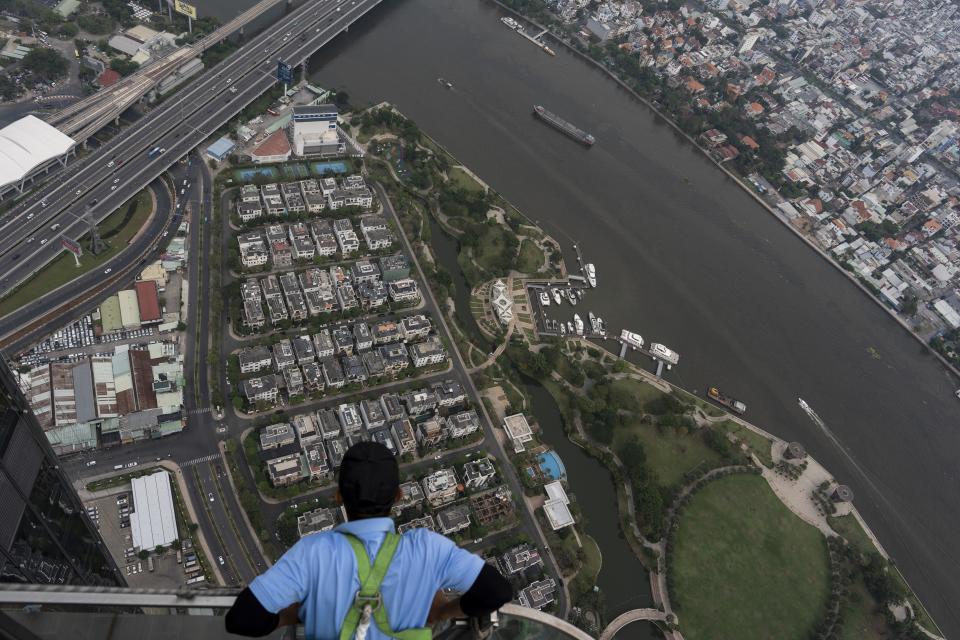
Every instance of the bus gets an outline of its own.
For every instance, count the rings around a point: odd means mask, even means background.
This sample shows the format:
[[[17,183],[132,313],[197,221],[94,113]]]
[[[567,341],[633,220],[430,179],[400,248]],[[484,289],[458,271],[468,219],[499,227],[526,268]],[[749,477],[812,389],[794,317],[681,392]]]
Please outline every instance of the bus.
[[[186,581],[186,584],[189,585],[197,584],[205,582],[206,580],[205,576],[201,575],[196,577],[191,578]]]
[[[160,146],[153,148],[148,154],[148,158],[152,158],[158,156],[163,150]]]
[[[176,560],[177,564],[181,564],[182,562],[182,551],[178,550],[176,556]]]
[[[148,570],[149,572],[153,572],[155,570],[154,559],[151,555],[149,558],[148,556]]]

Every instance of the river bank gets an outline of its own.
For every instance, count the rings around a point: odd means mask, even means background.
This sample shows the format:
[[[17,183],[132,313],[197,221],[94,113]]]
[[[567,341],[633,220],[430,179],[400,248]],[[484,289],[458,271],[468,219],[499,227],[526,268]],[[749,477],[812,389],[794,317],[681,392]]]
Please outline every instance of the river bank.
[[[499,0],[487,0],[507,12],[542,31],[564,49],[592,66],[614,82],[634,99],[651,111],[678,136],[691,145],[718,169],[724,173],[757,203],[846,278],[893,319],[913,338],[919,342],[950,371],[960,380],[960,368],[956,367],[930,345],[928,341],[914,331],[898,313],[880,300],[858,279],[837,262],[824,250],[762,198],[752,186],[745,182],[743,178],[714,157],[710,152],[687,133],[667,114],[635,91],[610,69],[579,50],[554,32]]]

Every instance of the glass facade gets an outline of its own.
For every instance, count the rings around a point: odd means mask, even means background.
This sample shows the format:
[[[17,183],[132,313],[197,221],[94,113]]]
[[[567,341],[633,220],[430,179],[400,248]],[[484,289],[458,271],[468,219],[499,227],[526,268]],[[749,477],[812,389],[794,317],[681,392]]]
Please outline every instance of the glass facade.
[[[124,581],[69,481],[58,466],[58,461],[6,363],[0,361],[0,582],[12,582],[62,585],[123,586]]]

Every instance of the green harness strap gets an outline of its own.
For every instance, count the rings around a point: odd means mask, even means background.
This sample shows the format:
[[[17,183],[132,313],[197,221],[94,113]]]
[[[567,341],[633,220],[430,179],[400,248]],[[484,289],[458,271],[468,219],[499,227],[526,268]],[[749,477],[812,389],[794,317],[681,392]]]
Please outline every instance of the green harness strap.
[[[431,640],[432,633],[430,628],[415,628],[398,631],[392,630],[384,603],[379,589],[392,560],[400,539],[398,534],[389,532],[377,553],[372,566],[363,543],[353,535],[344,533],[356,557],[359,581],[361,586],[345,619],[338,640],[352,640],[363,618],[366,607],[370,607],[369,614],[381,633],[396,640]]]

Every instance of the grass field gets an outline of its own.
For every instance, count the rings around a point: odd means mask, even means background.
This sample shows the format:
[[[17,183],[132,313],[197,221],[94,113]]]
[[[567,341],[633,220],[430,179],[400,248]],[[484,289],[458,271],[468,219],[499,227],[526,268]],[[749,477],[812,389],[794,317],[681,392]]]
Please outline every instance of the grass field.
[[[849,514],[841,516],[832,516],[827,519],[832,529],[847,540],[854,548],[863,553],[875,552],[875,546],[853,515]]]
[[[80,259],[80,268],[76,267],[74,256],[66,252],[62,253],[44,268],[0,301],[0,317],[10,313],[41,296],[106,263],[123,250],[134,235],[142,228],[152,211],[152,200],[148,192],[142,192],[109,216],[98,226],[102,238],[108,246],[107,250],[96,256],[86,253],[86,236],[80,239],[80,244],[84,246],[84,254]]]
[[[642,406],[648,401],[663,395],[663,392],[653,386],[637,380],[628,378],[613,381],[611,386],[619,392],[627,393],[635,397]]]
[[[579,534],[583,545],[583,559],[578,572],[571,584],[572,593],[584,593],[592,589],[596,583],[596,579],[602,564],[602,557],[600,549],[593,538],[585,534]],[[569,548],[571,552],[576,555],[578,548],[572,535],[567,539],[570,541]]]
[[[507,235],[512,232],[500,225],[483,225],[484,232],[474,253],[474,259],[478,266],[488,271],[496,272],[500,267],[500,258],[506,246],[506,241]]]
[[[818,530],[802,522],[779,501],[762,478],[754,475],[739,474],[715,480],[695,494],[680,520],[673,561],[675,604],[685,639],[691,640],[806,640],[824,611],[828,596],[828,560],[825,540]]]
[[[731,420],[727,420],[716,425],[717,427],[735,435],[740,441],[745,443],[757,456],[764,465],[768,467],[772,466],[772,461],[771,450],[772,442],[765,437]]]
[[[636,421],[616,430],[614,438],[614,450],[629,437],[636,436],[643,446],[649,466],[655,473],[660,484],[669,487],[680,483],[684,474],[701,466],[709,468],[721,461],[720,456],[706,445],[698,433],[688,433],[683,435],[675,429],[665,428],[661,434],[655,426]]]
[[[448,176],[451,184],[468,192],[477,192],[481,193],[485,191],[482,185],[477,182],[476,180],[460,167],[452,167],[448,172]]]
[[[887,637],[886,631],[886,624],[884,618],[876,612],[876,602],[866,589],[861,580],[857,579],[851,585],[848,600],[842,611],[843,622],[839,636],[840,640],[880,640]]]
[[[534,274],[540,271],[544,264],[544,253],[532,240],[524,239],[521,244],[517,264],[517,269],[522,272],[528,274]]]

